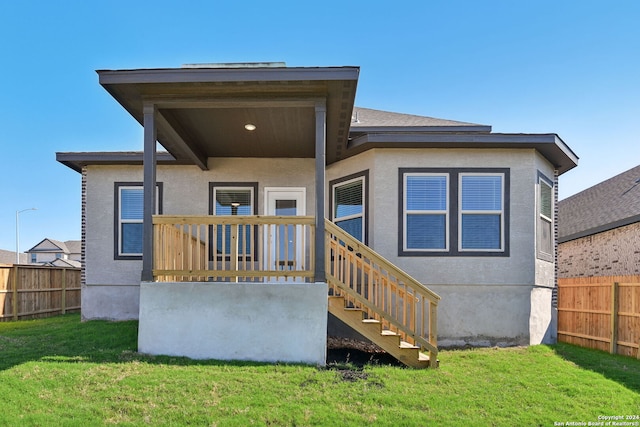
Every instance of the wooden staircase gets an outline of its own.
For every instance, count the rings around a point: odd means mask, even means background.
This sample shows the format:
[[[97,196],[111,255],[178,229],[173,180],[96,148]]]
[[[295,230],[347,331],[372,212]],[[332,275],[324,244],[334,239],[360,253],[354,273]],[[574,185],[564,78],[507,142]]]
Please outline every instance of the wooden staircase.
[[[388,329],[383,329],[381,320],[371,319],[364,318],[365,313],[362,309],[356,308],[350,308],[346,306],[346,299],[342,296],[329,296],[329,312],[353,329],[405,365],[415,368],[425,368],[430,366],[430,360],[429,356],[421,352],[419,347],[402,340],[400,334],[394,332]]]
[[[329,288],[329,312],[366,338],[407,366],[416,368],[437,367],[437,307],[440,297],[403,271],[367,246],[358,241],[331,222],[326,221],[326,269]]]

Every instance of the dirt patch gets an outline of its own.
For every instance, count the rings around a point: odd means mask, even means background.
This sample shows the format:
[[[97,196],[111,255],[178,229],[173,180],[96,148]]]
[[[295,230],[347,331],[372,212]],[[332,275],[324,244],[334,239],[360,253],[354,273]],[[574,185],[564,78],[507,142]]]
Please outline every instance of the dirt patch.
[[[343,338],[329,337],[327,344],[327,364],[339,366],[341,365],[350,364],[361,368],[368,364],[375,365],[405,366],[379,347],[374,344],[347,338]]]

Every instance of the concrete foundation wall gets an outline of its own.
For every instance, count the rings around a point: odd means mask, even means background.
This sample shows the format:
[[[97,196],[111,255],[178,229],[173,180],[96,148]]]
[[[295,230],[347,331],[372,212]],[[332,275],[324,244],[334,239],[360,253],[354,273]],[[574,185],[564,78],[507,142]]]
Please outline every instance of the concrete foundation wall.
[[[531,306],[530,297],[530,287],[519,286],[455,285],[435,285],[429,287],[442,298],[438,307],[438,345],[444,347],[454,347],[467,345],[478,346],[492,346],[525,345],[529,344],[529,322]]]
[[[529,326],[529,344],[555,344],[557,341],[557,309],[552,306],[552,289],[547,288],[533,287],[530,298],[531,304]]]
[[[110,320],[131,320],[138,319],[139,311],[139,284],[133,285],[97,285],[82,285],[81,296],[81,301],[82,307],[81,311],[83,320],[101,319]]]
[[[324,365],[326,360],[327,302],[328,289],[326,283],[301,284],[208,283],[142,283],[140,287],[140,318],[138,339],[139,351],[147,354],[182,356],[198,359],[243,360],[271,362],[295,362]]]

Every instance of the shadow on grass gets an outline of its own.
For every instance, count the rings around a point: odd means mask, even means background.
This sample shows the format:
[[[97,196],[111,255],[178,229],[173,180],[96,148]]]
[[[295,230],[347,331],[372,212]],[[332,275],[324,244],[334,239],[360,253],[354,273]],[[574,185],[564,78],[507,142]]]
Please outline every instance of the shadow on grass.
[[[556,353],[564,359],[584,369],[595,372],[609,379],[614,381],[635,392],[640,394],[640,360],[635,359],[628,357],[610,354],[603,351],[588,349],[564,343],[560,343],[551,347]]]
[[[0,370],[9,369],[14,366],[33,361],[65,363],[127,363],[135,361],[152,364],[162,364],[184,366],[196,365],[205,366],[268,366],[274,363],[243,361],[197,360],[184,357],[166,356],[154,356],[137,353],[137,343],[138,321],[125,321],[117,322],[94,320],[82,323],[79,314],[69,314],[44,319],[0,323]],[[385,365],[402,366],[399,362],[385,353],[375,354],[353,349],[330,349],[327,355],[328,368],[345,364],[361,370],[365,365]],[[286,365],[297,365],[291,362]]]
[[[210,366],[257,366],[274,365],[269,363],[242,361],[198,360],[183,357],[165,356],[152,356],[136,352],[138,321],[126,321],[116,322],[96,320],[81,322],[79,314],[69,314],[43,319],[0,323],[0,371],[25,363],[35,361],[66,363],[128,363],[134,361],[152,364],[163,364],[185,366],[193,365]]]

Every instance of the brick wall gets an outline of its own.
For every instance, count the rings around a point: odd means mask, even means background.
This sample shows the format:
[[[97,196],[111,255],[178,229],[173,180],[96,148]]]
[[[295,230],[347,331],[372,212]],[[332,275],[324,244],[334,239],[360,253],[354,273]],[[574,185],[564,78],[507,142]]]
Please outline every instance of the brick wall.
[[[640,222],[632,224],[560,244],[558,250],[558,273],[560,278],[624,275],[640,275]]]

